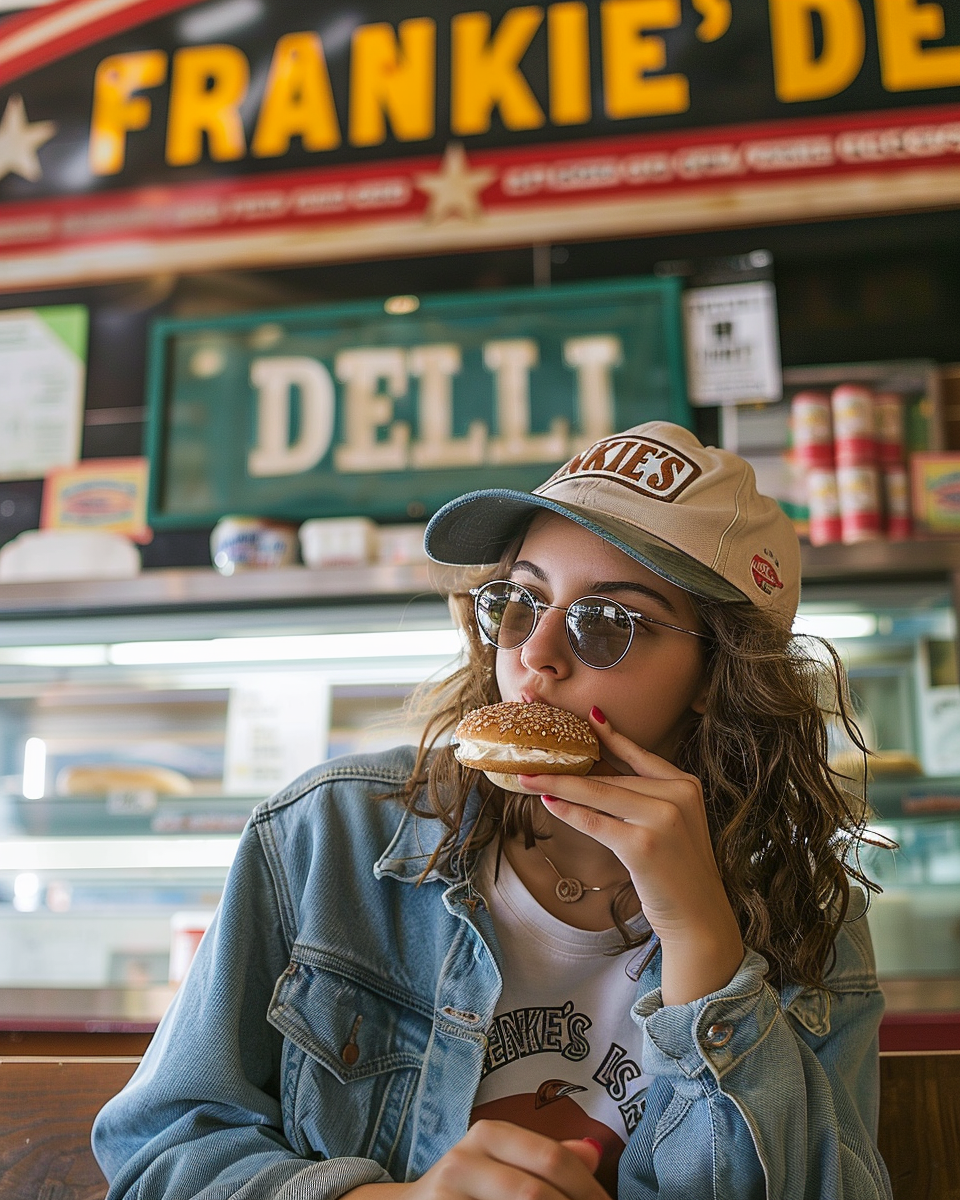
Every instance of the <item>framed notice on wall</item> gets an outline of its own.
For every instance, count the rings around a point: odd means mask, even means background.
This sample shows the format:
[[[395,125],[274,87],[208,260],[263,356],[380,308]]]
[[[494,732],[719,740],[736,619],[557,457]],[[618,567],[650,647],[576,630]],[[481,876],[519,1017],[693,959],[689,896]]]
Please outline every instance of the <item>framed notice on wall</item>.
[[[694,405],[712,405],[778,401],[783,395],[775,288],[770,279],[691,288],[683,295],[690,399]]]
[[[149,400],[150,524],[153,528],[206,525],[229,513],[287,518],[363,515],[384,522],[425,518],[454,496],[480,487],[534,487],[574,453],[609,434],[654,418],[690,424],[684,381],[679,282],[674,279],[637,279],[611,283],[420,298],[404,296],[338,308],[313,308],[210,320],[159,322],[152,335]]]
[[[80,453],[86,370],[88,314],[84,306],[70,305],[0,311],[0,480],[38,478],[55,468],[77,463]]]

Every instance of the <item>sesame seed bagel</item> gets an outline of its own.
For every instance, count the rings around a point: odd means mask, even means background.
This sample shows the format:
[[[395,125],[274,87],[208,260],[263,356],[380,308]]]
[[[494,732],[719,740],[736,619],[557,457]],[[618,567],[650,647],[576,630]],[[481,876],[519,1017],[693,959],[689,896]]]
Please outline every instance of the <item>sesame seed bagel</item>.
[[[521,774],[587,774],[600,757],[598,739],[587,722],[569,712],[540,702],[526,703],[507,702],[483,707],[470,713],[460,721],[455,731],[455,756],[464,766],[484,772],[491,781],[508,791],[524,792],[516,777]]]

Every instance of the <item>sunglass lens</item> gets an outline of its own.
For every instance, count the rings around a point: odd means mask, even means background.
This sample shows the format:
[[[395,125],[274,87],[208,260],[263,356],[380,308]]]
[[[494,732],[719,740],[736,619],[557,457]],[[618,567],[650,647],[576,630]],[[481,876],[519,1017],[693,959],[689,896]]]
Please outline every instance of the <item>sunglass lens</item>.
[[[535,624],[536,610],[525,592],[521,589],[505,585],[492,584],[482,589],[477,598],[477,615],[481,630],[492,643],[504,649],[515,649],[528,638]]]
[[[568,609],[566,620],[571,644],[581,661],[598,669],[615,665],[625,654],[631,642],[633,627],[631,618],[622,607],[600,597],[591,597],[577,602]]]

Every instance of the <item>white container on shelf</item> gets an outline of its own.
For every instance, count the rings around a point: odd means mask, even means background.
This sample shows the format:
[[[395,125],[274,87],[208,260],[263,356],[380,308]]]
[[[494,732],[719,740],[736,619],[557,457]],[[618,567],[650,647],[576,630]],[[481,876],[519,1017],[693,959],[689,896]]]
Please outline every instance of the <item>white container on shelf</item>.
[[[424,523],[389,525],[379,527],[378,536],[378,562],[390,565],[402,565],[429,561],[424,546],[424,533],[426,527]]]
[[[73,580],[125,579],[137,576],[142,566],[138,549],[123,535],[101,530],[50,530],[27,530],[0,548],[0,582],[20,583]]]
[[[352,518],[317,518],[308,520],[301,525],[299,531],[302,558],[306,566],[314,568],[336,566],[353,566],[366,564],[375,561],[377,555],[378,537],[377,525],[368,518],[356,517]]]
[[[213,529],[210,540],[211,558],[214,566],[223,575],[232,575],[238,570],[279,568],[293,564],[296,558],[296,545],[295,526],[289,523],[254,517],[229,516],[221,519]]]

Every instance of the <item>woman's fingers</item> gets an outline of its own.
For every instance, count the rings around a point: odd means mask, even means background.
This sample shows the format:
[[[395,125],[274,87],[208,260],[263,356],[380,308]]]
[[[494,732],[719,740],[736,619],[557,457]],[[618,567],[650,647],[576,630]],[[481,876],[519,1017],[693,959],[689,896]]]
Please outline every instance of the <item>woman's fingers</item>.
[[[698,783],[693,777],[680,774],[669,780],[664,780],[633,776],[570,776],[542,775],[519,775],[520,782],[529,793],[553,795],[572,804],[596,810],[620,821],[633,822],[644,819],[644,810],[637,806],[646,803],[648,813],[650,808],[664,804],[683,809],[702,810],[702,793]]]
[[[596,1165],[589,1166],[586,1158],[600,1158],[587,1146],[588,1155],[547,1137],[508,1122],[484,1120],[473,1125],[464,1139],[426,1174],[438,1176],[437,1182],[453,1196],[462,1196],[471,1200],[500,1200],[504,1197],[522,1195],[541,1200],[609,1200],[608,1195],[592,1175]],[[541,1187],[531,1186],[532,1180],[539,1181]]]
[[[615,730],[606,718],[602,721],[595,715],[600,710],[593,708],[588,719],[602,746],[606,747],[610,753],[633,770],[639,775],[653,779],[675,779],[680,772],[673,764],[650,751],[643,749],[624,735]]]

